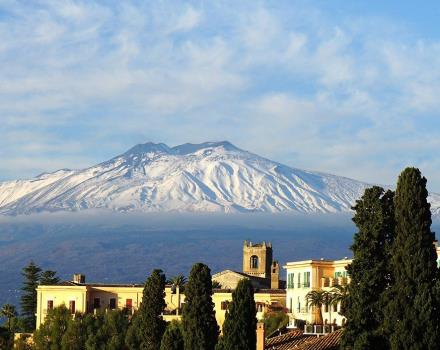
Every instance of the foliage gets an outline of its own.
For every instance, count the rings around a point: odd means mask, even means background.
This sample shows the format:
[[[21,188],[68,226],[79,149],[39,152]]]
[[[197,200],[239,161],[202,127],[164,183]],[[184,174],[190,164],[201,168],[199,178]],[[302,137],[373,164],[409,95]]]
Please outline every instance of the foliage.
[[[232,302],[230,303],[223,327],[223,345],[225,350],[254,350],[256,346],[256,326],[257,322],[256,315],[256,309],[254,297],[254,290],[251,282],[247,279],[241,279],[232,294]]]
[[[14,350],[33,350],[34,348],[34,347],[31,342],[28,341],[29,336],[22,334],[18,339],[15,344]]]
[[[215,280],[213,280],[212,283],[212,289],[221,289],[222,287],[221,283]]]
[[[340,309],[339,313],[340,315],[345,316],[346,312],[346,305],[348,297],[348,285],[338,285],[334,286],[330,293],[331,293],[332,297],[331,304],[334,305],[340,305]]]
[[[96,328],[96,332],[89,334],[85,345],[87,350],[120,350],[125,349],[125,341],[128,325],[128,319],[126,313],[120,310],[106,310],[106,313],[100,313],[95,318],[97,322],[89,324],[90,329]],[[83,327],[87,327],[89,321],[86,320]],[[77,329],[82,329],[79,325]]]
[[[185,276],[181,275],[178,275],[173,277],[167,282],[170,284],[174,287],[176,287],[178,286],[181,292],[184,292],[184,287],[187,282],[187,280]]]
[[[63,305],[48,311],[45,322],[43,323],[39,329],[34,332],[34,339],[36,350],[61,350],[62,346],[61,344],[63,336],[66,332],[68,328],[69,323],[72,317],[69,310]]]
[[[318,316],[318,319],[314,321],[318,324],[323,324],[322,307],[324,305],[328,305],[332,304],[332,298],[330,293],[326,291],[320,290],[312,290],[306,294],[306,302],[309,307],[314,308],[315,312],[317,312]]]
[[[153,350],[159,350],[166,324],[162,317],[162,314],[166,306],[164,299],[165,295],[165,276],[161,270],[155,269],[147,280],[144,288],[142,302],[134,320],[131,324],[129,332],[127,334],[126,343],[130,349]]]
[[[201,263],[197,263],[192,268],[185,290],[186,301],[183,309],[182,320],[184,335],[185,350],[214,350],[218,338],[219,330],[215,316],[214,305],[212,301],[212,282],[210,270],[207,266]]]
[[[1,309],[0,311],[0,315],[7,318],[8,327],[8,331],[11,332],[11,320],[17,316],[17,314],[15,306],[10,304],[4,304]]]
[[[438,279],[437,258],[434,244],[435,236],[431,229],[431,216],[430,205],[427,200],[426,180],[421,174],[419,170],[414,168],[407,168],[400,174],[397,185],[395,197],[395,237],[391,253],[391,265],[394,282],[390,292],[386,311],[385,326],[389,334],[391,349],[406,349],[421,350],[438,349],[439,331],[439,316],[440,312],[438,296],[435,289]]]
[[[342,349],[388,349],[389,345],[383,331],[383,304],[385,292],[389,286],[389,253],[394,231],[393,202],[393,192],[389,191],[385,192],[382,188],[375,186],[365,190],[364,194],[354,207],[355,213],[353,220],[358,228],[352,247],[354,259],[347,269],[351,277],[351,283],[348,287],[344,313],[348,319],[341,343]],[[339,300],[344,292],[340,287],[338,295]]]
[[[161,342],[160,350],[184,350],[184,343],[182,329],[180,322],[172,321],[167,326]]]
[[[289,323],[289,318],[287,314],[283,312],[275,312],[269,314],[265,316],[264,323],[266,334],[267,336],[272,335],[275,331],[284,327]]]
[[[38,286],[40,278],[41,269],[37,266],[36,266],[32,260],[27,266],[23,268],[22,273],[24,280],[22,289],[21,304],[21,310],[24,322],[25,331],[32,331],[35,329],[36,319],[35,315],[37,306],[37,293],[36,289]]]
[[[48,270],[41,272],[39,283],[42,285],[54,285],[58,283],[59,283],[60,279],[56,276],[56,271]]]

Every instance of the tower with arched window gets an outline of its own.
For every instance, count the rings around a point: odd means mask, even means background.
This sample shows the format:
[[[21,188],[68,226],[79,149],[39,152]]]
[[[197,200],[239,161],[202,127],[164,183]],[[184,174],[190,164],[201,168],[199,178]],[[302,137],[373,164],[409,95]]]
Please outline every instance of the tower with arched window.
[[[264,241],[261,243],[254,244],[251,242],[245,241],[243,247],[243,273],[253,276],[263,278],[270,280],[271,278],[271,269],[273,260],[272,251],[272,247],[271,243],[267,243]]]

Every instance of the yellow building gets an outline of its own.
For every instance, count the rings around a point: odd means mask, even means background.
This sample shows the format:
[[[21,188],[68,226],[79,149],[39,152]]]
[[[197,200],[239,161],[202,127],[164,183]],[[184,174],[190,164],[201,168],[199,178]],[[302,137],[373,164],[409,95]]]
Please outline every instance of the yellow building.
[[[56,285],[40,285],[37,289],[37,329],[43,323],[49,310],[62,305],[68,307],[72,314],[77,313],[92,313],[98,310],[121,309],[126,309],[133,312],[139,308],[142,299],[143,285],[104,284],[86,283],[83,274],[80,279],[75,275],[73,281],[63,282]],[[285,290],[277,289],[256,289],[255,294],[255,300],[258,312],[257,316],[260,320],[265,313],[274,310],[282,310],[285,306]],[[165,296],[166,308],[162,317],[167,321],[179,320],[181,316],[181,310],[186,297],[176,288],[168,284],[165,288]],[[215,289],[212,297],[217,321],[221,329],[224,322],[227,306],[232,300],[232,289]]]
[[[337,285],[345,285],[351,281],[347,274],[346,267],[352,260],[346,259],[333,261],[320,259],[322,260],[310,260],[286,263],[285,267],[287,274],[286,307],[288,308],[292,327],[303,322],[314,323],[315,310],[311,310],[306,303],[306,297],[307,293],[313,290],[325,290],[329,291]],[[323,320],[325,324],[332,324],[343,325],[345,322],[345,318],[339,314],[340,308],[340,304],[333,307],[329,307],[323,306],[322,311]]]
[[[223,324],[228,303],[232,301],[232,291],[241,279],[249,279],[255,287],[255,300],[258,312],[257,317],[261,319],[266,312],[285,309],[286,293],[284,282],[279,280],[279,266],[272,258],[272,245],[266,242],[255,244],[246,241],[243,246],[243,273],[230,270],[226,270],[213,275],[213,279],[221,284],[222,288],[213,290],[213,299],[217,321],[221,329]],[[80,274],[75,274],[72,281],[62,282],[56,285],[40,285],[37,289],[37,329],[43,323],[49,310],[62,305],[68,307],[72,314],[77,313],[92,313],[96,310],[117,309],[126,309],[133,312],[139,308],[142,298],[144,285],[136,284],[110,284],[86,283],[85,276]],[[185,300],[184,294],[178,289],[168,284],[165,288],[165,296],[166,308],[162,317],[167,321],[180,319],[182,307]]]

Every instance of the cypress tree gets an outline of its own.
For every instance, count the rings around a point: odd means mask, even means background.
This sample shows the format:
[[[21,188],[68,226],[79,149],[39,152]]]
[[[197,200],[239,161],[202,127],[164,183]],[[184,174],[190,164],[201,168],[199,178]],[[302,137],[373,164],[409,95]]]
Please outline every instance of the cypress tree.
[[[126,340],[127,345],[134,346],[139,343],[139,349],[144,350],[159,350],[160,348],[162,336],[165,330],[166,324],[162,317],[163,310],[165,309],[166,305],[164,298],[165,296],[165,276],[161,270],[155,269],[147,280],[143,292],[142,302],[136,316],[135,321],[131,323],[132,330],[126,335],[135,338]]]
[[[214,350],[218,338],[219,330],[215,316],[214,305],[212,301],[212,283],[210,269],[205,265],[201,263],[197,263],[192,268],[187,285],[185,287],[185,303],[182,315],[182,320],[184,335],[184,342],[185,350]]]
[[[24,267],[22,271],[22,275],[24,279],[22,290],[21,302],[20,305],[23,318],[23,322],[25,330],[29,332],[35,329],[36,321],[35,315],[37,307],[37,293],[36,289],[38,286],[40,278],[41,269],[37,266],[31,261],[28,266]]]
[[[160,350],[184,350],[184,342],[180,324],[177,322],[170,322],[167,326],[161,342]]]
[[[389,298],[385,321],[389,336],[392,350],[403,349],[422,350],[438,349],[440,336],[439,331],[439,307],[435,289],[437,278],[436,250],[434,245],[435,235],[430,229],[431,223],[430,205],[427,200],[426,180],[417,168],[407,168],[400,174],[397,185],[395,197],[395,219],[396,223],[395,238],[392,251],[391,264],[394,281]]]
[[[223,328],[223,348],[226,350],[255,350],[256,346],[256,327],[257,323],[256,314],[256,309],[254,297],[254,290],[249,279],[242,279],[238,284],[232,295],[232,302],[230,303]]]
[[[364,194],[354,207],[355,213],[353,220],[359,230],[354,237],[354,242],[351,247],[354,259],[347,269],[351,279],[351,283],[348,287],[348,294],[344,309],[347,322],[341,341],[341,348],[357,350],[370,349],[388,349],[389,345],[383,333],[383,299],[390,282],[389,277],[389,252],[394,230],[393,192],[389,191],[385,193],[382,188],[375,186],[365,190]]]

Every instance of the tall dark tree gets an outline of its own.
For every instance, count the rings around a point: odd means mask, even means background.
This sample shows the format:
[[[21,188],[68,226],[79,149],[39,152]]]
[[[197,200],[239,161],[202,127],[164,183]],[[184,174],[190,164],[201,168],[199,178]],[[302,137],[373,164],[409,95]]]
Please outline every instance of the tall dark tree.
[[[161,342],[160,350],[184,350],[184,343],[182,331],[181,326],[178,322],[170,322],[167,326]]]
[[[223,346],[225,350],[255,350],[256,346],[256,327],[257,323],[256,314],[256,309],[254,297],[254,290],[251,282],[247,279],[242,279],[238,284],[232,295],[232,301],[229,306],[225,321],[223,327]]]
[[[160,350],[161,340],[165,330],[166,324],[162,317],[162,313],[166,306],[165,299],[165,276],[161,270],[155,269],[146,281],[143,293],[142,301],[138,311],[130,326],[126,339],[126,343],[130,349],[153,350]]]
[[[344,308],[345,315],[348,319],[341,342],[342,349],[358,350],[369,349],[389,349],[389,344],[383,332],[383,304],[385,294],[390,282],[389,271],[389,257],[390,247],[394,234],[394,220],[393,199],[394,193],[390,191],[385,192],[382,188],[375,186],[365,190],[364,194],[354,207],[355,213],[353,220],[359,230],[354,237],[354,242],[351,248],[353,252],[353,261],[348,267],[348,272],[351,277],[351,283],[348,287],[348,293]]]
[[[36,321],[36,317],[35,317],[37,305],[37,293],[36,289],[38,286],[40,278],[41,270],[38,266],[37,267],[32,260],[27,266],[23,268],[22,275],[24,279],[23,283],[21,301],[21,313],[23,317],[23,321],[25,329],[25,331],[31,331],[35,329]]]
[[[39,283],[42,285],[56,285],[60,280],[56,275],[56,271],[48,270],[41,272]]]
[[[182,321],[184,333],[184,340],[185,350],[214,350],[218,338],[219,330],[215,316],[214,305],[212,301],[212,283],[210,269],[205,265],[201,263],[197,263],[192,268],[187,285],[185,287],[185,303],[182,315]]]
[[[120,310],[109,310],[99,317],[98,316],[99,324],[95,333],[89,335],[85,345],[86,350],[122,350],[126,349],[125,344],[125,339],[128,326],[128,319],[126,313]],[[70,350],[70,348],[66,348],[66,350]]]
[[[437,258],[434,244],[435,236],[431,229],[431,216],[430,205],[427,200],[426,180],[417,168],[407,168],[400,174],[397,185],[395,197],[395,219],[396,223],[395,238],[392,251],[391,264],[394,281],[391,291],[386,312],[385,324],[389,334],[391,349],[398,350],[410,349],[415,350],[421,350],[438,349],[440,336],[439,329],[439,315],[440,311],[435,289],[438,273],[436,260]]]

